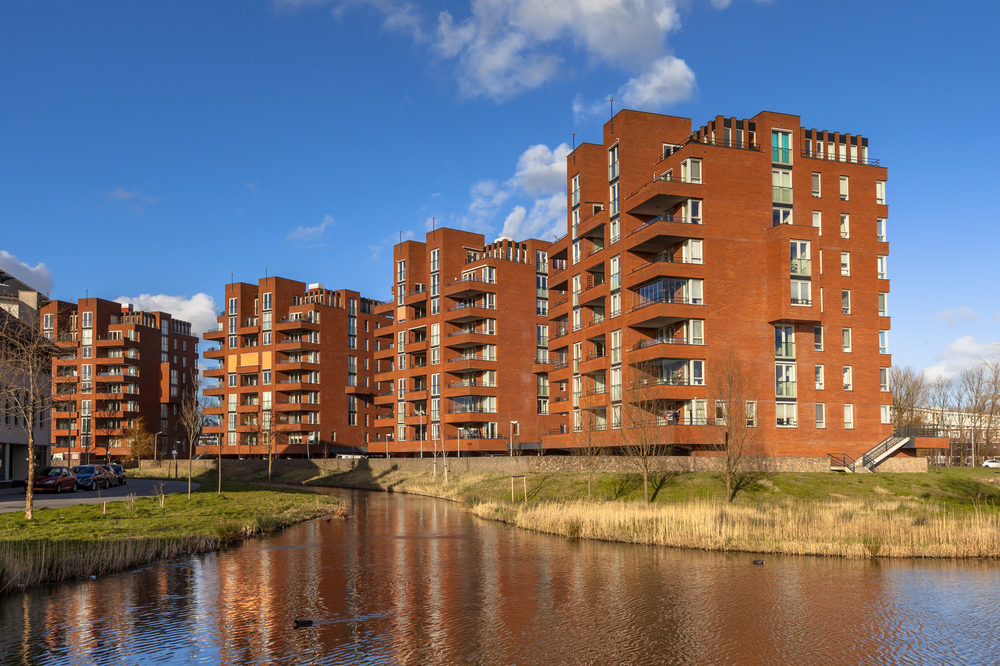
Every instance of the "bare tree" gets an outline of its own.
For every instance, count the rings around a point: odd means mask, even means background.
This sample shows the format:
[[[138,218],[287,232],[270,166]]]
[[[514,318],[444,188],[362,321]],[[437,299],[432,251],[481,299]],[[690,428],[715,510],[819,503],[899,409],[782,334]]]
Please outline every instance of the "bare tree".
[[[722,455],[727,502],[732,503],[739,491],[756,479],[762,470],[760,464],[762,459],[761,440],[757,410],[758,398],[755,385],[745,366],[733,353],[729,353],[720,361],[713,365],[711,397],[715,403],[714,437],[713,448]]]
[[[618,431],[621,447],[634,467],[642,474],[645,502],[650,502],[649,485],[649,475],[655,457],[669,454],[673,445],[668,441],[673,434],[670,428],[662,427],[668,424],[667,401],[659,396],[659,384],[673,383],[675,378],[662,377],[651,367],[622,364],[623,386],[626,390],[621,405],[622,426]]]
[[[36,431],[51,421],[54,409],[60,401],[70,397],[53,393],[53,361],[67,352],[42,334],[37,311],[30,311],[21,318],[14,317],[5,310],[0,310],[0,393],[5,406],[25,426],[28,442],[28,464],[26,484],[25,519],[33,519],[33,482],[36,464]]]
[[[608,422],[599,423],[595,414],[589,410],[583,410],[581,429],[575,433],[574,440],[575,445],[571,450],[571,454],[581,458],[587,471],[588,479],[588,501],[593,501],[592,483],[594,474],[601,458],[605,453],[608,442]]]
[[[894,427],[898,427],[922,423],[922,416],[919,410],[927,403],[929,384],[924,373],[909,366],[893,366],[889,372],[889,387],[892,393],[893,423]]]
[[[138,468],[143,456],[150,457],[152,453],[152,447],[150,439],[152,434],[147,429],[144,417],[141,416],[131,422],[123,431],[123,438],[124,442],[129,449],[129,457],[135,461]]]
[[[188,499],[191,499],[192,485],[192,472],[195,447],[200,440],[204,428],[207,424],[209,418],[205,411],[209,404],[209,400],[200,394],[195,372],[190,372],[188,382],[183,388],[180,417],[180,422],[185,432],[188,444]],[[221,470],[220,472],[220,485],[221,483]]]
[[[272,479],[273,462],[278,446],[284,442],[287,442],[288,434],[278,428],[278,419],[272,403],[265,403],[262,407],[259,419],[256,423],[257,427],[257,435],[259,443],[265,446],[268,465],[268,485],[271,485]]]

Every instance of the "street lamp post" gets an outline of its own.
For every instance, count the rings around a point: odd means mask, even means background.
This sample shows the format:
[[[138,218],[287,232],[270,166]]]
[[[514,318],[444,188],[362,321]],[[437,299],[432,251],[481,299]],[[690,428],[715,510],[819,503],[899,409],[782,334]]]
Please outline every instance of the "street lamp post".
[[[421,413],[421,425],[420,448],[420,458],[423,459],[423,443],[425,435],[425,430],[424,421],[426,408],[425,406],[424,412]]]
[[[172,452],[173,458],[175,465],[175,479],[179,478],[178,477],[177,455],[178,451],[177,453],[176,447]]]
[[[157,460],[157,454],[156,454],[158,446],[158,439],[162,432],[161,430],[153,435],[154,462],[158,461]]]

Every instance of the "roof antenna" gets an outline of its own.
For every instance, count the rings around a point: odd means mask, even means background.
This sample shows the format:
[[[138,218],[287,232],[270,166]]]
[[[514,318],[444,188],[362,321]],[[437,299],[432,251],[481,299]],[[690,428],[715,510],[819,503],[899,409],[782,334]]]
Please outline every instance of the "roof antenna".
[[[611,131],[613,134],[614,130],[614,125],[613,120],[614,116],[613,105],[613,97],[610,98],[611,116]]]
[[[268,276],[268,267],[265,267],[265,282]]]
[[[435,224],[436,218],[432,216],[432,239],[436,239],[436,226]]]
[[[572,133],[573,153],[573,161],[574,165],[576,163],[575,154],[575,132]]]

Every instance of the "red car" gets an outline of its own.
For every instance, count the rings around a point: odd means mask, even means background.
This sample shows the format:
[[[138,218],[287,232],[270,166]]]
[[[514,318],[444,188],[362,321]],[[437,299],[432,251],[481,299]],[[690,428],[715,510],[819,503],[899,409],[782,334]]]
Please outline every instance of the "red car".
[[[34,476],[33,487],[36,492],[51,491],[57,493],[65,491],[75,492],[77,477],[66,467],[44,467]]]

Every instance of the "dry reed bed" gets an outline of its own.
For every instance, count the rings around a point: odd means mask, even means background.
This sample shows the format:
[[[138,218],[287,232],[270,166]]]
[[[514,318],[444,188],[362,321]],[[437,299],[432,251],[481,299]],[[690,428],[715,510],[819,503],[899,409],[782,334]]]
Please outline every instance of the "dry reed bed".
[[[957,512],[915,501],[900,500],[870,501],[831,501],[815,504],[788,502],[763,505],[733,505],[718,501],[695,501],[671,505],[647,505],[643,503],[592,503],[584,502],[517,505],[489,502],[472,505],[471,511],[482,518],[500,520],[527,529],[565,536],[619,542],[710,550],[781,554],[839,556],[850,558],[893,557],[943,557],[954,558],[995,557],[1000,555],[1000,515],[995,508],[981,505],[969,512]]]
[[[147,564],[156,560],[217,550],[223,541],[218,537],[196,536],[176,539],[137,538],[87,541],[42,541],[12,540],[0,542],[0,594],[43,584],[85,578],[120,571]]]

